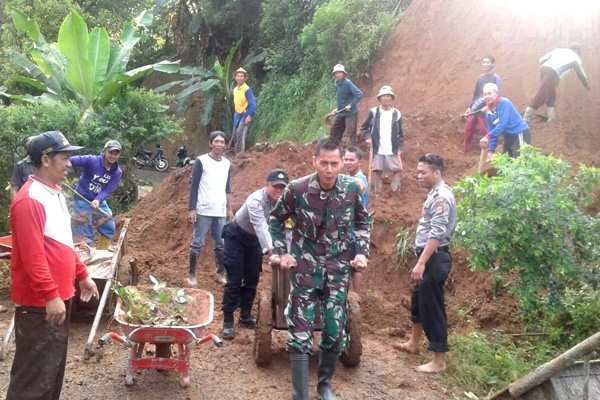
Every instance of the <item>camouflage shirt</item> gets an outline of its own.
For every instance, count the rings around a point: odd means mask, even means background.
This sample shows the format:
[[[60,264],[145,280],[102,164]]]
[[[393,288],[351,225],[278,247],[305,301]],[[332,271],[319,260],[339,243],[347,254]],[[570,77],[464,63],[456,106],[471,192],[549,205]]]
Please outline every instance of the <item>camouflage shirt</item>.
[[[347,269],[349,263],[357,253],[368,256],[370,240],[370,218],[364,205],[359,185],[354,178],[344,175],[339,175],[335,186],[328,192],[321,189],[317,173],[293,181],[286,187],[270,214],[269,228],[273,241],[273,253],[281,255],[288,252],[285,237],[285,220],[292,217],[293,231],[291,253],[297,261],[296,273],[312,273],[317,266],[332,272],[341,272],[342,268]],[[354,231],[354,240],[351,236]]]

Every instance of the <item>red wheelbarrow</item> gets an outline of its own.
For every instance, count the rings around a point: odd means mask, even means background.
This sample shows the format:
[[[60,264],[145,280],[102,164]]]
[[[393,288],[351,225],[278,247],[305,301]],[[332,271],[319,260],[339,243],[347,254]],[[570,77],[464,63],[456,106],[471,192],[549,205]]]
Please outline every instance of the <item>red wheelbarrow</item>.
[[[10,259],[11,257],[12,245],[12,237],[10,235],[6,236],[0,237],[0,259]]]
[[[185,289],[186,295],[192,296],[195,300],[193,308],[194,312],[190,316],[190,325],[184,326],[136,325],[124,321],[121,299],[118,299],[114,314],[115,320],[120,324],[125,335],[121,336],[113,332],[105,334],[98,342],[101,347],[112,339],[131,349],[130,356],[126,372],[126,385],[131,387],[136,371],[152,369],[160,370],[177,371],[181,373],[181,386],[186,388],[190,386],[189,367],[190,350],[197,348],[202,344],[211,341],[218,347],[222,347],[223,343],[219,337],[213,334],[202,337],[200,335],[206,326],[212,322],[214,300],[211,293],[200,289]],[[156,348],[154,357],[143,357],[145,344],[155,344]],[[172,345],[177,345],[177,358],[173,357]]]

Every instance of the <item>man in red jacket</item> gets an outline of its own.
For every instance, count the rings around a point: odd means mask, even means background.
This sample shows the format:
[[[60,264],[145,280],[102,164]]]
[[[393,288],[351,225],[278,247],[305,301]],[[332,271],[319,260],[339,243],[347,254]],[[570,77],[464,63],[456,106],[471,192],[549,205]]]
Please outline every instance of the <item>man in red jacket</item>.
[[[35,166],[35,171],[18,193],[10,208],[10,223],[13,244],[11,264],[12,282],[12,299],[15,304],[15,335],[16,347],[6,399],[59,399],[64,375],[66,361],[71,300],[75,293],[74,281],[77,276],[81,290],[81,300],[87,302],[93,297],[98,298],[98,290],[75,251],[72,238],[70,214],[60,187],[66,178],[70,166],[69,153],[83,148],[78,146],[71,146],[67,139],[57,130],[35,136],[27,146],[27,151]]]

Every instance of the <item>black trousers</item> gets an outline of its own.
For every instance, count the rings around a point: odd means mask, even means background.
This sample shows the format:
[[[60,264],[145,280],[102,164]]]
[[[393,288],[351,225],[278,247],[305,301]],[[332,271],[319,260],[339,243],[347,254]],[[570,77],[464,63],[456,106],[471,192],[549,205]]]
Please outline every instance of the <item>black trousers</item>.
[[[451,269],[451,253],[443,252],[434,253],[426,264],[425,270],[423,276],[423,280],[416,284],[412,294],[411,303],[411,319],[413,323],[421,323],[426,336],[429,342],[428,350],[440,353],[449,351],[447,340],[447,319],[444,301],[444,292],[443,288]]]
[[[251,309],[256,295],[256,291],[262,267],[262,249],[257,237],[249,234],[237,226],[234,222],[229,222],[223,229],[222,236],[224,240],[224,265],[227,272],[227,284],[225,285],[222,306],[222,311],[227,312],[234,312],[238,307],[249,310]]]
[[[524,142],[525,143],[530,144],[531,140],[531,134],[529,129],[523,131],[517,135],[504,134],[504,145],[503,152],[508,153],[509,157],[513,158],[517,158],[520,154],[520,150]]]
[[[27,307],[23,306],[15,308],[15,334],[16,350],[12,366],[9,385],[6,400],[59,400],[61,392],[66,363],[68,341],[71,300],[65,302],[67,313],[65,322],[60,326],[46,322],[46,310],[42,307]]]

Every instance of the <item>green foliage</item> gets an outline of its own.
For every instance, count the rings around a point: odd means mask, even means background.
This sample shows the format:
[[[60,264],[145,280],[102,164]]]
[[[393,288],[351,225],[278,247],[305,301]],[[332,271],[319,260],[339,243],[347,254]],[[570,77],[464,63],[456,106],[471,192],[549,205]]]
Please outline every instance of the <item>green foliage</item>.
[[[235,86],[235,81],[232,70],[232,62],[242,43],[240,38],[229,53],[224,64],[220,63],[217,57],[211,57],[211,66],[208,70],[201,67],[193,67],[189,66],[181,68],[180,74],[192,76],[185,80],[172,81],[153,90],[158,93],[163,92],[177,86],[186,88],[177,94],[178,110],[180,114],[186,111],[188,99],[198,91],[204,92],[203,114],[201,120],[202,126],[208,126],[217,110],[220,110],[220,129],[229,135],[233,132],[233,114],[234,106],[232,93]],[[241,62],[242,67],[246,69],[254,63],[262,61],[267,54],[264,52],[257,55],[250,53]]]
[[[266,68],[270,71],[258,98],[258,116],[250,132],[250,139],[275,141],[288,140],[308,142],[329,134],[321,121],[336,105],[334,82],[331,73],[334,63],[341,62],[347,67],[350,79],[367,74],[388,36],[401,17],[395,14],[400,3],[391,0],[381,1],[371,0],[293,1],[272,0],[263,4],[264,18],[260,26],[264,31],[263,41],[270,45]]]
[[[392,250],[392,254],[398,263],[398,267],[407,267],[409,259],[415,256],[414,235],[411,230],[400,230],[396,236],[395,242]]]
[[[448,372],[446,378],[447,384],[452,387],[466,388],[481,397],[489,395],[513,382],[528,373],[540,364],[552,358],[552,350],[543,342],[531,344],[525,341],[518,346],[508,338],[500,333],[496,333],[493,338],[488,339],[481,333],[473,332],[463,335],[454,334],[450,338],[450,344],[452,351],[448,359]]]
[[[573,346],[599,331],[600,323],[600,291],[588,284],[584,283],[577,288],[566,288],[564,295],[562,311],[558,314],[547,313],[541,312],[539,316],[534,320],[530,321],[528,329],[539,332],[546,332],[550,333],[550,339],[555,343],[559,343],[567,347]]]
[[[311,23],[304,28],[301,35],[301,40],[306,58],[306,64],[317,70],[330,72],[334,64],[339,61],[345,65],[347,71],[355,76],[368,73],[371,68],[387,37],[393,28],[399,22],[400,17],[393,14],[398,1],[386,0],[332,0],[318,7]]]
[[[326,0],[269,0],[262,3],[263,16],[260,23],[261,33],[261,47],[268,49],[267,67],[272,74],[283,74],[289,76],[295,75],[304,58],[304,53],[298,50],[301,46],[300,35],[303,28],[311,22],[317,5],[323,4]]]
[[[141,325],[184,326],[189,325],[188,320],[185,314],[185,305],[194,302],[194,297],[186,295],[184,289],[176,288],[166,288],[166,282],[160,282],[151,275],[149,277],[153,284],[151,292],[147,294],[129,286],[125,287],[117,283],[113,288],[114,293],[121,299],[122,309],[122,313],[121,317],[125,321],[132,324]]]
[[[267,139],[274,142],[289,140],[302,143],[306,143],[318,138],[328,137],[328,132],[323,124],[323,117],[329,113],[335,106],[335,95],[332,78],[329,74],[316,81],[310,78],[307,73],[300,73],[300,75],[289,78],[283,76],[274,78],[263,86],[258,101],[258,110],[259,116],[250,131],[250,140],[258,140]],[[260,132],[262,136],[256,136]]]
[[[21,31],[27,34],[33,42],[29,47],[33,63],[25,57],[12,50],[6,50],[12,60],[33,77],[19,79],[43,92],[41,96],[3,94],[13,99],[32,103],[39,102],[56,105],[74,100],[80,107],[83,113],[82,121],[96,108],[102,108],[125,86],[155,70],[170,73],[178,72],[179,67],[178,62],[165,61],[140,67],[129,71],[125,71],[132,49],[143,37],[139,30],[152,23],[152,15],[143,11],[137,18],[135,27],[130,23],[126,23],[121,34],[120,45],[111,46],[107,31],[103,28],[94,28],[88,35],[88,27],[76,11],[72,10],[60,27],[57,47],[47,43],[36,22],[20,11],[14,10],[11,14],[15,26]]]
[[[58,107],[41,104],[22,106],[0,107],[0,143],[2,143],[2,151],[0,151],[0,180],[2,189],[6,188],[12,174],[13,167],[18,161],[26,156],[24,145],[27,137],[42,132],[52,130],[60,130],[72,139],[80,114],[78,107],[71,103]],[[8,211],[10,203],[9,190],[0,190],[0,235],[8,234],[9,230],[8,219]]]
[[[496,275],[505,276],[514,271],[519,272],[516,287],[522,312],[526,318],[535,318],[544,306],[548,307],[547,313],[561,313],[566,288],[579,288],[580,281],[596,284],[599,274],[598,267],[600,260],[600,224],[598,218],[586,215],[581,209],[591,202],[592,191],[599,186],[600,169],[581,165],[574,176],[568,163],[554,157],[542,155],[538,149],[527,146],[521,152],[521,156],[513,161],[505,155],[498,156],[494,162],[500,176],[493,177],[481,176],[469,177],[457,182],[458,210],[457,244],[469,250],[472,268],[492,271]]]

